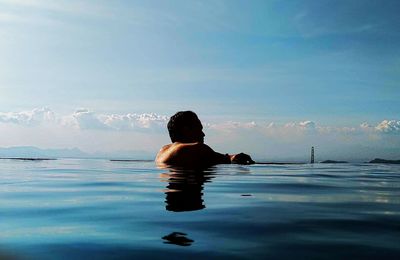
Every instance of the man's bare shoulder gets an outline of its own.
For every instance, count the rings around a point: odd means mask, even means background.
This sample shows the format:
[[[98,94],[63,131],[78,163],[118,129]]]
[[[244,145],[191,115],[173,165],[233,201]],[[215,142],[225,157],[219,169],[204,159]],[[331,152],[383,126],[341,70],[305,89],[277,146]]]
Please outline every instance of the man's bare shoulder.
[[[168,156],[171,152],[171,147],[175,144],[167,144],[169,145],[164,145],[159,151],[156,157],[156,162],[159,163],[166,163],[167,159],[168,161]]]
[[[167,144],[169,145],[165,145],[160,149],[159,153],[162,152],[164,152],[170,149],[174,144]]]

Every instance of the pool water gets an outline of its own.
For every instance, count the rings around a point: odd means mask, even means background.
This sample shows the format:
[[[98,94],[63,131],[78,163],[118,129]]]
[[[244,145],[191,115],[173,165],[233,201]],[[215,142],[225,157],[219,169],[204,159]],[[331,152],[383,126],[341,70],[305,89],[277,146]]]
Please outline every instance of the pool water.
[[[366,164],[261,165],[240,166],[236,165],[219,165],[211,168],[199,170],[159,169],[150,161],[123,162],[89,159],[61,159],[48,161],[32,161],[0,160],[0,259],[130,259],[134,258],[157,259],[272,259],[276,258],[313,259],[365,258],[374,259],[400,259],[400,165]]]

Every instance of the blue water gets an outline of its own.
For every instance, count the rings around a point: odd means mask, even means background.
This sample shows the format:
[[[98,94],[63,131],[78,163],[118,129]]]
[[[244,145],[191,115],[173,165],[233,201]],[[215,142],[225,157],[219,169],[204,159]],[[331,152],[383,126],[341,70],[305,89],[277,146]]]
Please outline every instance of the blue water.
[[[0,258],[37,259],[129,259],[135,258],[158,259],[213,259],[218,258],[241,259],[290,258],[294,259],[385,258],[400,259],[400,165],[347,164],[281,165],[253,165],[249,166],[221,165],[206,170],[188,171],[156,168],[153,162],[113,162],[106,160],[84,160],[62,159],[51,161],[28,161],[0,160]]]

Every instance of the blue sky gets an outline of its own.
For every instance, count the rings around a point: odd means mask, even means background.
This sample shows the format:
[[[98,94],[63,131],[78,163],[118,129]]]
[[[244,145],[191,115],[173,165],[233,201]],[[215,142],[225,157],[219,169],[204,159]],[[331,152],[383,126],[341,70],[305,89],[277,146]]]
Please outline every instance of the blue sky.
[[[135,1],[52,1],[0,0],[0,110],[4,118],[47,107],[59,118],[71,116],[78,109],[83,108],[97,115],[154,113],[168,116],[179,110],[190,109],[196,111],[205,122],[216,123],[232,122],[266,124],[275,123],[283,126],[288,123],[311,121],[318,126],[331,127],[358,127],[365,122],[376,128],[384,120],[392,121],[396,130],[400,109],[400,60],[399,1]],[[66,134],[47,143],[31,143],[44,146],[80,146],[72,142],[65,142],[71,135]],[[0,127],[9,131],[11,122],[4,119]],[[397,144],[399,129],[390,139]],[[246,143],[245,137],[236,139],[239,145]],[[160,139],[151,145],[157,147],[165,138]],[[3,141],[0,146],[9,146],[14,143]],[[29,132],[40,131],[30,125]],[[221,144],[221,149],[229,148]],[[112,135],[123,135],[119,132]]]

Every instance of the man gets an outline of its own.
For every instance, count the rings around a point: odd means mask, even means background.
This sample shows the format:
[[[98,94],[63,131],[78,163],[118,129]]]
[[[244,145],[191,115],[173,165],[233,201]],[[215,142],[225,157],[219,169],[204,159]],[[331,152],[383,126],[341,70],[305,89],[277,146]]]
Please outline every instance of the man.
[[[242,153],[230,155],[228,154],[221,154],[216,152],[204,143],[204,139],[203,126],[195,113],[191,111],[180,111],[171,117],[167,126],[172,143],[162,147],[157,155],[156,160],[157,164],[162,165],[184,166],[189,167],[204,166],[227,163],[248,164],[253,164],[254,162],[249,155]]]

